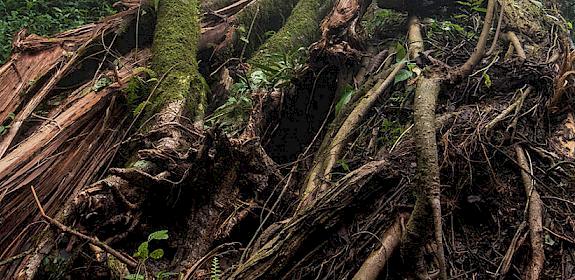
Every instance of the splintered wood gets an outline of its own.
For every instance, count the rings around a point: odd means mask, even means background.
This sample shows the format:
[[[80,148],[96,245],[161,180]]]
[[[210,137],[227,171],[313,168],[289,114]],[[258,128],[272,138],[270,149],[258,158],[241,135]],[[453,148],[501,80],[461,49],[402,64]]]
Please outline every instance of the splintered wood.
[[[6,64],[0,69],[0,120],[10,125],[5,135],[0,136],[0,260],[17,255],[29,249],[31,238],[43,230],[46,225],[40,222],[40,214],[34,205],[34,201],[27,187],[32,184],[36,186],[38,196],[48,215],[55,217],[75,192],[95,179],[99,172],[113,157],[114,146],[118,144],[130,118],[121,100],[120,91],[136,74],[133,68],[146,65],[150,55],[149,49],[141,49],[136,53],[125,54],[119,61],[120,68],[116,71],[102,70],[96,74],[108,76],[112,83],[105,88],[95,89],[93,79],[84,79],[68,90],[62,90],[58,83],[68,78],[87,56],[103,54],[91,46],[104,42],[105,36],[117,31],[132,20],[137,10],[137,5],[126,4],[129,9],[101,21],[59,34],[52,38],[44,38],[33,35],[26,36],[24,31],[19,33],[14,43],[14,53]],[[0,268],[0,275],[7,277],[16,269],[19,259]],[[59,106],[44,106],[48,99],[55,96],[63,98]],[[34,112],[45,112],[40,116]],[[13,114],[14,120],[9,122]]]

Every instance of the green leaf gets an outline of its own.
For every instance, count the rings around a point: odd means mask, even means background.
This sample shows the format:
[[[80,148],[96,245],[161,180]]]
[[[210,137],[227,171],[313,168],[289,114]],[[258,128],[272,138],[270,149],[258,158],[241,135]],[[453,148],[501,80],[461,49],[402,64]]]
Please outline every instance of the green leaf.
[[[342,95],[340,98],[340,99],[336,105],[335,112],[336,110],[336,115],[340,115],[338,114],[340,113],[342,108],[350,101],[352,96],[354,92],[354,88],[350,85],[348,84],[344,86]]]
[[[406,58],[407,51],[402,43],[398,42],[396,46],[396,61],[397,63],[401,62],[404,58]]]
[[[9,118],[7,119],[14,120],[15,118],[15,114],[16,113],[12,112],[10,113],[9,113],[7,117]]]
[[[338,163],[341,165],[345,172],[350,172],[350,168],[346,161],[342,159],[343,160],[338,160]]]
[[[150,234],[148,238],[148,241],[157,240],[165,240],[169,238],[168,231],[169,230],[159,230],[161,231],[157,231]]]
[[[0,136],[4,135],[6,133],[7,129],[7,127],[5,126],[1,126],[0,124]]]
[[[135,254],[134,253],[134,257],[137,257],[141,259],[147,259],[149,256],[149,243],[147,242],[142,242],[139,246]]]
[[[128,275],[124,277],[124,279],[129,280],[145,280],[144,276],[139,274],[128,274]]]
[[[163,249],[157,249],[155,250],[150,253],[150,257],[153,259],[157,260],[163,257],[164,256],[164,252]]]
[[[488,72],[483,72],[483,77],[485,86],[489,88],[492,86],[492,81],[490,77],[487,73]]]
[[[97,92],[105,88],[113,83],[111,79],[107,77],[102,77],[95,83],[92,89],[96,92]]]
[[[551,246],[555,245],[556,243],[553,239],[549,234],[545,234],[544,240],[545,238],[545,244]]]
[[[413,72],[410,71],[406,69],[401,69],[397,74],[395,77],[394,83],[396,84],[403,81],[407,80],[413,76]]]
[[[250,76],[250,80],[252,88],[253,89],[259,89],[266,81],[267,83],[267,78],[263,71],[259,70],[255,70],[257,71],[252,72]]]
[[[134,117],[135,116],[139,115],[142,112],[149,102],[147,101],[145,101],[137,105],[133,112]]]
[[[158,272],[156,275],[156,280],[162,280],[167,278],[171,276],[178,276],[179,274],[180,273],[168,272]]]

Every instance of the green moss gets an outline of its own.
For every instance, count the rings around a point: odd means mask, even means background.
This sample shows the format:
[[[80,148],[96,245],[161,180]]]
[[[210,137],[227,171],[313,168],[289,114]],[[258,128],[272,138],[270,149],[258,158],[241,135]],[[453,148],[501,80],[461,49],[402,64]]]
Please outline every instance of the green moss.
[[[269,58],[271,54],[284,53],[289,52],[300,47],[306,47],[318,39],[320,35],[319,23],[331,8],[333,5],[333,0],[324,1],[316,0],[301,0],[296,5],[284,26],[276,33],[263,45],[260,48],[248,62],[252,64],[265,65],[269,64]]]
[[[169,101],[180,100],[187,100],[194,115],[201,115],[205,107],[205,82],[198,71],[198,63],[196,59],[197,47],[200,34],[199,17],[199,4],[197,0],[163,0],[159,2],[157,23],[154,38],[153,48],[152,69],[160,76],[161,83],[150,108],[152,112],[156,112]]]
[[[282,27],[285,21],[298,1],[296,0],[256,0],[240,12],[236,18],[236,24],[238,28],[242,27],[245,31],[236,33],[237,37],[245,36],[248,40],[247,44],[243,41],[237,39],[234,48],[234,53],[239,55],[242,49],[246,46],[244,55],[248,56],[251,54],[267,39],[265,35],[266,33],[276,31]],[[252,21],[254,24],[250,32],[250,26],[252,26]],[[251,34],[247,38],[247,33]]]

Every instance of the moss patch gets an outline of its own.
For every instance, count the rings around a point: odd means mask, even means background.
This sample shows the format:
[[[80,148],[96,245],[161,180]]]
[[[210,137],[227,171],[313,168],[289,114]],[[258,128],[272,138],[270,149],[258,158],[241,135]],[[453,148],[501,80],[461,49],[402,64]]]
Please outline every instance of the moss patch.
[[[159,2],[157,23],[154,38],[153,48],[152,69],[161,77],[161,83],[150,108],[152,113],[156,112],[169,101],[180,100],[187,100],[190,109],[196,117],[201,117],[205,108],[206,92],[205,82],[198,71],[198,64],[196,59],[197,47],[200,35],[199,16],[199,4],[197,0],[163,0]]]
[[[300,0],[293,10],[285,25],[264,44],[260,48],[248,62],[251,64],[268,65],[270,54],[285,53],[301,47],[306,47],[312,43],[320,36],[319,23],[332,7],[334,2],[333,0],[324,1],[316,0]]]
[[[266,35],[281,28],[284,24],[285,20],[290,14],[298,1],[296,0],[256,0],[248,6],[243,9],[237,16],[236,23],[238,30],[236,35],[239,37],[244,36],[248,39],[248,43],[237,39],[234,48],[235,53],[239,54],[246,44],[245,56],[249,56],[267,39]],[[254,23],[251,32],[249,30],[252,23]],[[241,28],[246,31],[240,32]],[[248,38],[247,33],[251,33]]]

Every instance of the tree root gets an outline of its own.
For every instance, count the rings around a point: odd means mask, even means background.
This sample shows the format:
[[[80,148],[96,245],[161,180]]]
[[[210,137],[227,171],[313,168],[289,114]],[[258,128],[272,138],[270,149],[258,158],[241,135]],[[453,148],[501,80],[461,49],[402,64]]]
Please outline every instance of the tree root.
[[[393,81],[397,73],[404,67],[405,63],[398,63],[394,68],[392,72],[387,76],[385,80],[381,81],[373,88],[368,91],[345,119],[335,135],[330,141],[325,150],[326,156],[321,155],[322,159],[314,164],[308,176],[303,197],[298,208],[302,208],[306,207],[322,192],[328,188],[327,182],[331,179],[331,172],[337,160],[338,160],[345,145],[358,124],[363,120],[363,118],[373,106],[377,100],[385,90]],[[320,149],[320,154],[322,153],[322,149]]]
[[[532,170],[523,150],[519,145],[515,145],[515,150],[520,169],[521,175],[527,198],[528,217],[531,245],[531,259],[525,275],[526,279],[533,280],[539,279],[539,278],[544,266],[544,261],[545,257],[543,245],[543,220],[542,216],[543,208],[540,196],[534,186],[532,176]]]
[[[437,256],[439,260],[440,268],[440,272],[442,279],[446,279],[447,275],[445,261],[445,257],[443,252],[442,223],[440,197],[440,189],[437,146],[436,142],[435,125],[435,109],[437,97],[440,90],[441,81],[437,79],[420,77],[414,99],[414,137],[416,145],[418,181],[416,209],[407,225],[406,242],[413,248],[412,244],[417,244],[425,241],[425,239],[416,241],[408,237],[415,237],[420,235],[414,232],[421,226],[420,219],[428,220],[419,216],[427,212],[422,209],[427,209],[431,210],[434,227],[434,232],[437,249]],[[422,254],[420,253],[403,251],[406,256],[417,256]],[[417,246],[413,249],[421,250],[422,246]],[[428,207],[422,206],[425,204],[429,205]]]
[[[133,268],[137,266],[137,262],[133,258],[126,256],[112,248],[106,244],[96,239],[97,238],[90,237],[77,231],[73,230],[54,219],[46,215],[42,206],[35,191],[33,186],[31,186],[31,190],[42,217],[48,222],[62,231],[71,234],[80,238],[92,244],[101,248],[107,252],[111,254],[119,260]]]
[[[409,218],[409,214],[403,212],[394,223],[390,226],[381,239],[381,246],[378,250],[373,252],[364,262],[353,278],[353,280],[376,280],[381,272],[382,272],[387,262],[397,247],[399,246],[403,230],[404,220]]]
[[[520,59],[520,61],[523,61],[527,59],[526,54],[519,39],[515,33],[511,31],[510,31],[505,34],[504,38],[509,41],[513,44],[514,49]]]
[[[524,221],[519,227],[516,232],[508,248],[504,257],[503,258],[497,271],[496,270],[497,279],[504,279],[509,270],[511,266],[511,262],[516,251],[522,244],[522,240],[524,236],[524,231],[526,227],[526,223]]]
[[[484,129],[486,132],[490,131],[500,122],[508,116],[511,112],[516,111],[516,115],[520,109],[524,101],[530,93],[531,92],[533,88],[529,86],[527,89],[521,91],[520,95],[515,102],[514,102],[504,110],[486,125],[485,125]]]
[[[388,160],[380,160],[368,163],[353,171],[337,182],[334,187],[329,189],[308,207],[298,210],[293,217],[275,225],[279,226],[273,235],[268,235],[269,240],[263,240],[260,249],[254,252],[251,257],[237,267],[227,279],[266,279],[280,275],[286,266],[306,240],[319,230],[333,228],[340,220],[345,211],[352,203],[357,202],[370,193],[370,188],[366,185],[374,175],[382,174],[393,177],[393,171]],[[383,188],[379,187],[379,192]]]

